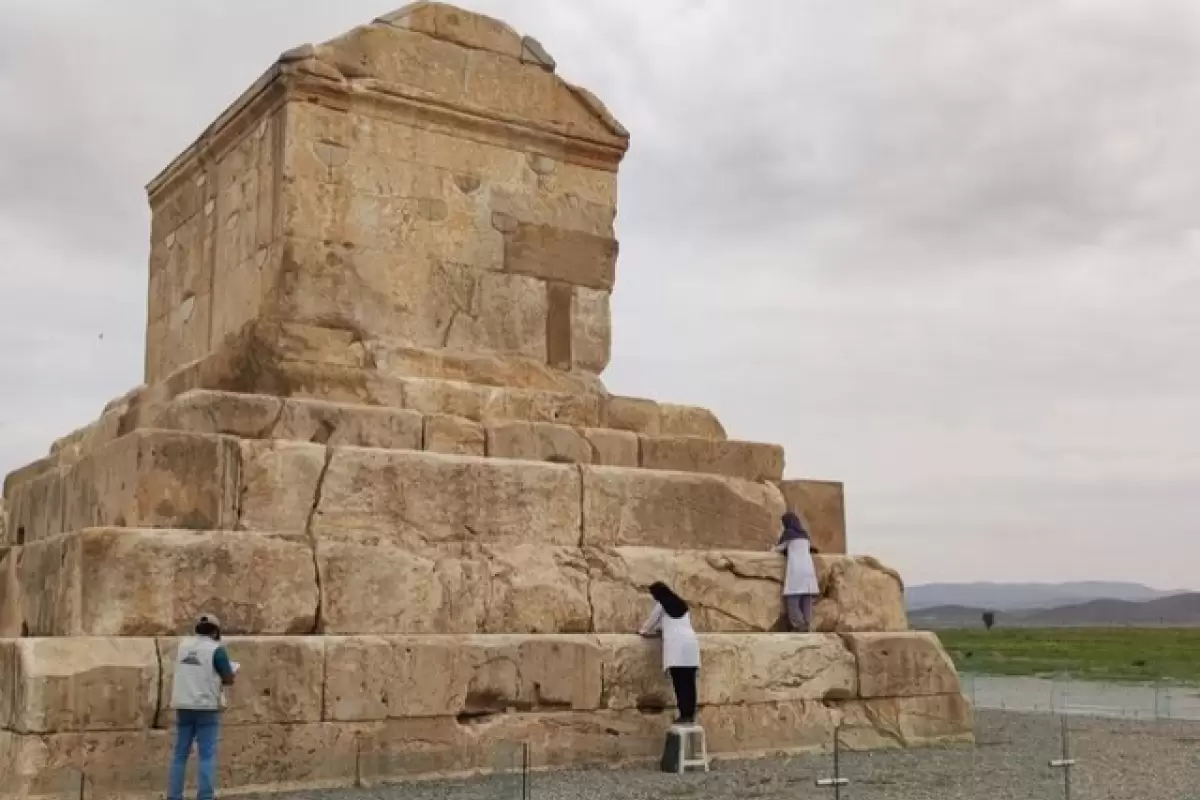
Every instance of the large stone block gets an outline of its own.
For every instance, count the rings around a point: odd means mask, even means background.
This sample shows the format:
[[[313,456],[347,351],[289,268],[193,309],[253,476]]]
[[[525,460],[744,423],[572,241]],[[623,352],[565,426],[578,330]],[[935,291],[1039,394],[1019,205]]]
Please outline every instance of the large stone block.
[[[227,705],[222,717],[224,725],[283,724],[322,722],[323,689],[325,678],[326,637],[299,636],[239,637],[223,637],[223,643],[231,660],[241,664],[234,685],[226,689]],[[159,638],[157,648],[163,669],[156,727],[172,727],[175,715],[171,705],[176,657],[181,638]]]
[[[869,556],[819,556],[814,558],[822,593],[814,611],[816,630],[828,632],[885,631],[903,631],[908,629],[907,615],[902,581],[898,573]]]
[[[482,425],[466,418],[444,414],[426,414],[424,420],[424,428],[423,441],[424,449],[430,452],[455,455],[485,456],[487,448],[486,431]]]
[[[784,507],[782,498],[776,487],[723,476],[601,467],[583,467],[584,541],[591,546],[636,545],[703,549],[708,548],[767,549],[777,541]]]
[[[626,431],[598,428],[584,428],[581,433],[591,448],[591,463],[600,466],[639,467],[639,441],[637,435]]]
[[[487,426],[487,456],[495,458],[504,458],[533,461],[559,460],[568,463],[591,463],[593,450],[586,439],[572,427],[542,423],[516,422],[492,423]]]
[[[834,635],[792,634],[711,634],[701,633],[701,665],[699,677],[699,701],[702,706],[742,705],[807,700],[841,700],[854,697],[857,689],[857,676],[854,658],[839,637]],[[669,678],[662,670],[661,641],[647,641],[636,635],[601,635],[597,637],[602,649],[604,695],[601,702],[605,708],[654,710],[674,706],[674,697]]]
[[[4,686],[0,690],[0,727],[23,733],[50,733],[76,731],[139,730],[152,726],[158,698],[159,664],[153,641],[145,639],[72,638],[28,638],[0,640],[0,675],[4,676]]]
[[[318,595],[312,548],[301,538],[263,534],[166,530],[92,529],[35,542],[24,549],[20,564],[20,579],[26,623],[31,636],[138,636],[173,635],[189,630],[197,614],[207,612],[218,614],[228,635],[249,632],[265,634],[306,633],[314,629]]]
[[[327,720],[362,721],[417,717],[458,717],[465,719],[513,710],[586,710],[600,707],[602,650],[590,636],[498,635],[492,636],[339,637],[329,639],[325,690]]]
[[[710,410],[698,407],[659,403],[648,399],[610,395],[605,398],[602,418],[606,427],[652,436],[675,436],[724,439],[726,434],[722,425]]]
[[[20,574],[19,569],[20,547],[0,547],[0,638],[21,637],[24,620],[22,601],[22,594],[19,581]]]
[[[577,549],[532,544],[503,547],[425,549],[420,553],[396,547],[320,541],[317,550],[321,574],[322,625],[325,632],[345,634],[518,633],[579,633],[592,628],[586,564]]]
[[[807,525],[814,545],[822,554],[843,554],[847,552],[845,513],[843,484],[839,482],[806,480],[789,480],[777,482],[788,508],[799,515]]]
[[[700,720],[706,729],[709,752],[715,754],[735,754],[744,757],[816,751],[832,749],[835,729],[842,718],[841,709],[818,700],[792,700],[775,703],[713,706],[702,711]]]
[[[6,797],[84,800],[150,800],[161,797],[166,785],[173,735],[164,729],[143,731],[64,733],[42,736],[0,733],[0,777]],[[222,730],[216,782],[224,794],[248,794],[347,787],[355,784],[359,737],[365,732],[360,726],[317,723],[313,724],[230,726]],[[187,794],[194,794],[194,778],[190,779]]]
[[[692,605],[692,620],[698,631],[721,632],[770,631],[778,626],[782,613],[781,586],[783,563],[779,556],[769,552],[674,550],[644,547],[622,547],[609,550],[589,550],[594,629],[598,632],[623,633],[637,631],[653,606],[647,591],[650,584],[661,580],[671,586]]]
[[[843,724],[840,734],[842,746],[857,750],[881,749],[891,747],[910,747],[954,743],[969,744],[974,742],[974,714],[969,701],[959,693],[910,697],[880,698],[852,701],[842,706]]]
[[[479,14],[467,13],[446,4],[431,2],[416,2],[380,18],[381,22],[421,33],[473,49],[484,50],[520,59],[522,51],[522,41],[520,35],[508,25],[500,21]]]
[[[751,481],[766,481],[777,480],[782,476],[784,465],[783,448],[777,445],[695,437],[673,436],[643,436],[641,443],[641,466],[650,469],[719,474]]]
[[[62,532],[63,528],[65,507],[65,479],[71,467],[52,466],[45,471],[25,480],[6,482],[6,506],[8,517],[7,541],[3,544],[19,545]]]
[[[331,453],[327,447],[307,443],[272,440],[240,441],[242,460],[240,497],[237,527],[242,530],[307,534],[319,499],[318,490]]]
[[[955,694],[960,693],[960,682],[953,663],[934,632],[904,632],[851,633],[843,635],[858,664],[860,696],[864,698],[881,698]]]
[[[597,426],[600,419],[600,400],[597,395],[588,393],[571,394],[559,392],[498,387],[447,380],[412,378],[404,383],[404,407],[427,414],[448,414],[483,423],[510,421],[542,422],[578,426]]]
[[[239,482],[240,458],[236,440],[226,437],[208,436],[169,431],[136,431],[108,444],[72,465],[63,480],[63,532],[106,526],[124,527],[210,529],[233,528],[236,522],[237,487]],[[36,541],[54,533],[52,529],[27,531],[26,541]]]
[[[323,481],[311,531],[323,540],[367,544],[381,544],[418,549],[445,543],[579,545],[581,523],[581,491],[579,470],[569,466],[397,451],[335,448]]]

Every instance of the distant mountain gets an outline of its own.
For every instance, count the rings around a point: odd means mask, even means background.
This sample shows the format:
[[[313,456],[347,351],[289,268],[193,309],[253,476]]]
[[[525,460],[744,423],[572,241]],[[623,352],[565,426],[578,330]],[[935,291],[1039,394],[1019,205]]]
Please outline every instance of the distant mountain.
[[[1103,599],[1109,599],[1139,602],[1152,600],[1181,593],[1157,590],[1140,584],[1116,582],[1071,582],[1067,583],[942,583],[911,586],[906,589],[906,600],[910,610],[947,606],[985,608],[999,612],[1051,608]]]
[[[1200,593],[1182,593],[1145,601],[1100,599],[1048,609],[1027,609],[997,613],[995,627],[1091,627],[1154,626],[1189,627],[1200,626]],[[981,627],[984,608],[954,605],[946,605],[910,611],[909,619],[912,627],[930,629]]]

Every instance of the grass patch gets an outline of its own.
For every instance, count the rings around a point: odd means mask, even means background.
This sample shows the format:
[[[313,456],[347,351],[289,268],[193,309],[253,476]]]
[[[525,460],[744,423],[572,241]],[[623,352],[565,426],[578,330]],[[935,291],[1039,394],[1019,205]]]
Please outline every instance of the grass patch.
[[[1160,681],[1200,684],[1200,628],[1073,628],[1033,629],[1005,628],[991,630],[971,629],[937,631],[938,635],[959,670],[976,674],[1022,676],[1059,676],[1085,680],[1153,682]]]

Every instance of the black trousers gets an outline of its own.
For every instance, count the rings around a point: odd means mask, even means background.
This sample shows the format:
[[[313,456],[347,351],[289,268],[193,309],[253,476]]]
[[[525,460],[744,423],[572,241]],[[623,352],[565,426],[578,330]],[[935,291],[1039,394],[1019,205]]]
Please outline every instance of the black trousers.
[[[694,720],[697,706],[697,683],[698,667],[672,667],[668,670],[673,683],[680,719],[686,721]]]

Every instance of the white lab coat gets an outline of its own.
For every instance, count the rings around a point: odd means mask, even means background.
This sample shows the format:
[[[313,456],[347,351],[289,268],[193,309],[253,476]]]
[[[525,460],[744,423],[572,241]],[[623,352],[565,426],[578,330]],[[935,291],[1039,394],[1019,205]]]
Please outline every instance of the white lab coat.
[[[651,634],[661,630],[663,643],[662,650],[664,671],[674,667],[700,667],[700,653],[699,644],[688,613],[677,619],[666,615],[661,605],[656,602],[650,616],[640,630],[642,634]]]
[[[811,543],[808,539],[798,538],[776,546],[775,550],[786,554],[787,562],[783,592],[783,596],[796,595],[819,595],[820,591],[811,552]]]

